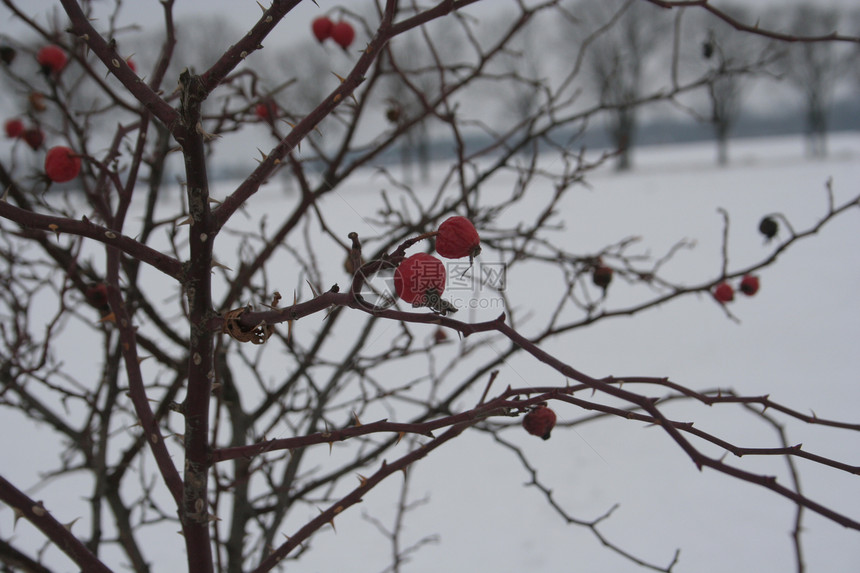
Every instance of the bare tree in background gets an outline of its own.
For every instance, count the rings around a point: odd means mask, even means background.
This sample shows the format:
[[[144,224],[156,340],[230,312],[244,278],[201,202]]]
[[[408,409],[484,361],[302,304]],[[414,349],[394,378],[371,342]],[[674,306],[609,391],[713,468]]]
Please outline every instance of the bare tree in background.
[[[557,59],[550,56],[555,47],[553,35],[546,32],[552,30],[554,22],[548,19],[537,25],[524,26],[522,31],[510,41],[505,59],[500,62],[499,75],[508,78],[508,88],[501,93],[497,90],[488,95],[488,99],[499,99],[501,104],[498,123],[503,126],[520,125],[526,124],[537,115],[536,111],[545,95],[543,91],[547,83],[546,77],[554,72],[547,67],[557,64]]]
[[[697,22],[706,31],[703,39],[700,31],[701,57],[710,70],[710,77],[705,88],[710,102],[710,122],[713,128],[717,146],[717,163],[725,166],[728,162],[728,142],[732,128],[736,124],[742,110],[743,96],[751,79],[767,73],[769,68],[778,60],[779,53],[772,41],[738,31],[722,20],[715,20],[697,12]],[[743,22],[752,22],[752,15],[743,6],[728,6],[723,9],[735,20]]]
[[[384,114],[385,120],[395,129],[403,132],[399,145],[400,165],[407,183],[411,185],[415,182],[413,168],[417,163],[420,180],[425,180],[429,177],[430,159],[430,134],[428,124],[433,118],[426,113],[426,96],[438,92],[439,88],[433,71],[435,67],[429,56],[432,52],[427,49],[426,38],[416,38],[411,36],[396,43],[397,49],[388,51],[381,65],[386,71],[386,92]]]
[[[860,204],[860,197],[838,204],[832,194],[814,225],[787,227],[761,258],[743,265],[731,264],[726,213],[721,263],[694,285],[674,279],[665,267],[691,244],[682,239],[660,252],[637,250],[638,238],[625,236],[596,250],[577,250],[560,234],[569,202],[590,172],[615,156],[581,152],[578,136],[595,121],[610,122],[623,167],[628,165],[636,110],[646,101],[666,101],[706,87],[707,77],[642,91],[644,59],[658,43],[652,5],[629,3],[591,28],[580,49],[564,55],[548,79],[501,73],[513,39],[542,16],[572,22],[580,17],[553,0],[524,3],[485,34],[480,25],[497,2],[444,0],[421,5],[391,0],[333,8],[325,13],[354,27],[356,42],[320,67],[270,71],[254,58],[299,2],[274,0],[248,30],[229,32],[223,53],[203,54],[193,68],[173,69],[181,28],[173,24],[173,0],[160,2],[164,25],[157,57],[133,70],[124,47],[132,44],[101,4],[60,0],[66,18],[47,26],[14,0],[3,0],[4,13],[70,58],[62,71],[33,71],[35,48],[4,38],[3,67],[17,109],[25,110],[37,90],[49,111],[34,111],[47,138],[40,146],[15,137],[0,158],[0,402],[6,422],[35,446],[0,468],[0,501],[14,511],[13,527],[34,526],[39,543],[0,531],[0,560],[7,570],[149,571],[166,567],[198,573],[277,570],[313,551],[318,534],[398,477],[473,430],[488,433],[565,523],[581,528],[627,563],[668,572],[679,562],[678,552],[656,559],[636,554],[630,538],[605,532],[612,508],[597,518],[581,517],[559,500],[522,444],[521,419],[548,404],[563,414],[553,440],[588,422],[651,425],[693,465],[760,488],[794,510],[794,560],[802,571],[803,516],[809,513],[858,531],[860,522],[841,507],[821,503],[802,490],[798,460],[840,476],[859,472],[851,463],[791,445],[780,424],[788,420],[829,433],[834,442],[860,425],[800,411],[776,400],[649,375],[594,378],[544,349],[595,323],[699,296],[710,305],[715,286],[759,271]],[[480,258],[475,247],[449,264],[448,290],[409,304],[391,294],[395,273],[409,256],[440,251],[439,226],[453,216],[468,217],[482,233]],[[381,161],[430,122],[452,146],[450,163],[438,177],[417,185]],[[513,81],[538,80],[543,98],[517,125],[497,129],[487,117],[487,86],[506,91]],[[367,521],[390,546],[392,572],[433,537],[406,542],[401,535],[416,500],[402,479],[391,522],[369,515]],[[218,152],[263,123],[266,135],[240,151],[248,166],[239,181],[215,182]],[[46,148],[67,145],[81,161],[81,172],[66,187],[52,183],[42,167]],[[732,442],[737,407],[776,437],[761,448]],[[704,429],[668,413],[679,401],[707,405],[730,415]],[[584,65],[594,51],[602,101],[592,107],[580,105]],[[520,355],[557,377],[550,383],[513,377],[506,365]],[[506,286],[554,276],[540,301],[514,295]],[[85,85],[102,95],[98,108],[85,107],[73,95]],[[399,49],[418,45],[429,58],[413,64]],[[181,181],[173,185],[166,173],[171,157],[180,158]],[[408,102],[410,107],[392,122],[383,111]],[[480,297],[493,314],[472,313],[468,305]],[[789,479],[777,479],[770,464],[790,467]],[[6,450],[18,448],[19,435],[4,435]],[[257,105],[273,99],[279,107],[257,112]],[[94,129],[97,121],[114,127],[107,135]],[[345,568],[365,556],[342,555]],[[665,8],[688,4],[653,0]],[[708,5],[714,18],[732,19]]]
[[[573,6],[575,38],[587,44],[586,57],[589,78],[601,105],[608,111],[605,115],[610,142],[617,151],[616,169],[621,170],[631,169],[632,164],[631,152],[636,134],[638,112],[641,107],[646,81],[646,72],[660,43],[661,37],[668,29],[668,20],[666,14],[647,2],[624,0],[613,0],[605,2],[582,1]]]
[[[813,157],[825,157],[827,152],[828,115],[836,83],[843,73],[847,62],[842,47],[826,42],[792,44],[786,46],[787,53],[785,73],[786,77],[802,93],[805,112],[805,124],[808,154]],[[791,29],[794,34],[808,36],[829,34],[836,30],[841,17],[838,9],[810,4],[803,4],[796,7],[791,22]]]

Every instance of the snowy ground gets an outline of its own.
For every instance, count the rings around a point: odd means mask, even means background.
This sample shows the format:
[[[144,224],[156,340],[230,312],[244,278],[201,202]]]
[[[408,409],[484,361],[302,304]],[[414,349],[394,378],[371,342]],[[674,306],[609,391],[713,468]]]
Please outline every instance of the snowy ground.
[[[858,421],[860,354],[856,351],[860,333],[860,209],[830,224],[821,235],[798,245],[761,274],[762,290],[752,299],[741,297],[731,306],[740,323],[732,322],[709,297],[690,296],[632,318],[618,318],[579,330],[545,348],[592,376],[665,376],[698,390],[724,386],[744,395],[770,394],[772,399],[801,411],[850,422]],[[658,429],[613,419],[559,431],[546,443],[513,427],[502,436],[526,449],[544,482],[571,516],[588,521],[621,504],[600,529],[612,542],[646,560],[666,566],[680,548],[678,572],[793,571],[792,548],[793,506],[772,493],[709,471],[700,472]],[[667,272],[679,281],[694,285],[717,275],[721,261],[722,207],[731,215],[730,269],[742,268],[768,253],[756,228],[763,213],[782,212],[800,229],[817,220],[826,210],[825,182],[831,177],[837,203],[860,192],[860,134],[834,136],[829,160],[807,161],[800,139],[753,140],[733,143],[729,168],[715,167],[713,145],[659,146],[636,151],[634,172],[620,175],[605,169],[588,177],[592,189],[571,195],[562,211],[571,251],[586,252],[635,234],[654,252],[661,252],[681,238],[695,239],[696,249],[680,253]],[[411,470],[411,495],[426,501],[407,516],[403,546],[434,534],[439,538],[412,555],[406,572],[639,571],[633,564],[606,550],[587,528],[566,524],[546,503],[519,462],[476,429],[429,456]],[[338,518],[336,534],[329,527],[319,533],[295,571],[377,573],[390,562],[390,544],[362,515],[390,520],[402,477],[398,474],[367,496],[363,504]],[[805,512],[804,549],[808,572],[860,569],[858,534]],[[738,407],[679,405],[668,410],[675,419],[695,420],[698,426],[745,446],[775,445],[772,432]],[[857,477],[803,463],[805,493],[856,518],[860,513]],[[781,418],[787,425],[790,443],[803,442],[805,449],[857,465],[860,438],[855,434],[806,426]],[[512,359],[502,374],[512,385],[565,384],[559,376],[523,356]],[[518,306],[540,312],[541,291],[550,283],[538,275],[509,286],[508,295]],[[358,211],[377,191],[343,190],[326,198],[325,213]],[[172,535],[161,554],[174,556],[156,564],[155,571],[171,571],[181,542]],[[273,211],[284,196],[271,188],[254,201]],[[0,459],[19,459],[21,445],[3,440]],[[26,467],[9,468],[5,462],[3,473],[18,483],[27,483]],[[0,536],[11,533],[11,511],[0,507]],[[15,537],[40,539],[28,524],[18,523]],[[582,415],[570,405],[557,407],[561,421]],[[55,491],[47,501],[55,514],[65,515]],[[72,570],[61,556],[49,555],[59,571]],[[53,453],[34,445],[34,456],[49,458]],[[18,424],[6,430],[22,433]]]

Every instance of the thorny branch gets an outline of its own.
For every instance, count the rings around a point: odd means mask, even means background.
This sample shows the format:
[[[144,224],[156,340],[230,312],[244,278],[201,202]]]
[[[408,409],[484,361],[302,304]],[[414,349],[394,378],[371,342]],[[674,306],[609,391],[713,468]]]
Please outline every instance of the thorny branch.
[[[598,530],[614,509],[595,519],[578,518],[557,501],[521,448],[500,436],[527,408],[546,401],[593,413],[582,421],[617,419],[660,427],[694,464],[767,488],[795,504],[793,539],[798,572],[803,570],[802,518],[807,509],[854,530],[860,526],[850,513],[818,503],[800,487],[798,460],[854,476],[859,466],[791,444],[782,424],[785,418],[843,433],[860,431],[858,423],[817,416],[761,395],[745,395],[728,388],[699,392],[679,381],[643,376],[594,378],[542,349],[543,344],[604,319],[634,315],[684,297],[708,292],[718,282],[772,266],[783,253],[860,204],[860,197],[838,204],[828,183],[828,209],[813,225],[797,230],[781,216],[788,233],[761,259],[740,269],[730,264],[729,215],[726,211],[721,266],[715,276],[688,286],[668,280],[662,270],[690,242],[679,240],[661,257],[631,253],[640,238],[624,238],[595,253],[572,252],[553,238],[566,197],[620,149],[591,153],[577,143],[591,125],[621,111],[659,101],[674,104],[713,85],[719,73],[681,73],[682,19],[676,18],[671,40],[671,80],[618,100],[585,101],[587,59],[639,4],[627,2],[581,37],[571,64],[542,70],[522,66],[529,35],[549,19],[561,26],[579,25],[577,11],[558,1],[518,3],[492,23],[497,34],[486,38],[477,23],[489,17],[478,0],[443,0],[421,7],[392,0],[377,2],[372,16],[349,4],[319,13],[354,24],[362,32],[356,45],[317,67],[277,77],[275,61],[298,65],[324,48],[311,44],[283,59],[261,48],[300,2],[276,0],[226,49],[181,73],[175,64],[190,52],[174,20],[172,0],[161,1],[164,28],[145,72],[132,66],[119,3],[109,19],[94,18],[94,4],[60,0],[67,19],[42,23],[11,0],[2,4],[42,41],[58,44],[71,59],[63,74],[32,73],[19,65],[36,50],[14,38],[1,38],[19,53],[17,62],[3,64],[4,80],[42,136],[77,149],[84,165],[75,189],[55,187],[34,171],[20,139],[0,161],[0,286],[0,404],[61,436],[57,466],[32,479],[47,489],[50,477],[87,473],[92,493],[81,507],[89,532],[74,534],[10,480],[0,476],[0,499],[32,523],[84,571],[109,571],[113,544],[135,571],[147,571],[154,556],[141,540],[147,528],[181,529],[189,571],[269,571],[309,550],[314,534],[364,498],[368,491],[474,427],[487,431],[519,461],[552,508],[568,523],[589,528],[605,546],[637,566],[670,572],[680,558],[677,552],[666,567],[647,561]],[[508,311],[492,320],[474,321],[419,309],[399,310],[383,297],[374,302],[364,296],[411,251],[432,249],[436,225],[452,214],[467,214],[486,234],[482,242],[514,270],[531,263],[563,270],[559,296],[545,324],[527,338],[519,328],[528,320],[502,290]],[[777,430],[779,445],[742,444],[670,416],[664,407],[680,399],[723,409],[739,405]],[[263,122],[269,129],[258,166],[245,171],[223,198],[213,197],[211,155],[228,136]],[[409,174],[409,159],[426,153],[430,131],[448,134],[456,159],[439,182],[413,188],[412,178],[383,163],[387,154],[400,153]],[[696,8],[745,33],[785,42],[852,44],[860,39],[840,33],[803,37],[761,28],[705,1],[646,0],[661,9]],[[500,365],[519,352],[551,366],[568,381],[564,386],[520,386],[491,391]],[[613,264],[617,276],[649,292],[636,302],[610,307],[611,293],[594,294],[587,278],[599,260]],[[741,458],[781,458],[790,466],[790,484],[706,454],[700,443]],[[349,200],[366,168],[376,169],[381,186],[377,212],[357,209]],[[260,193],[277,175],[300,194],[279,196],[279,213],[260,213]],[[496,121],[469,110],[469,102],[486,107],[510,95],[516,114]],[[0,560],[39,569],[39,561],[3,538]],[[310,507],[325,508],[281,542],[283,525]],[[392,571],[409,550],[396,547],[406,514],[402,497],[394,528]],[[347,460],[318,462],[317,451],[341,445],[351,453]],[[766,73],[767,57],[741,62],[730,72]],[[181,184],[169,184],[172,156],[181,157]],[[217,262],[232,246],[236,243],[236,272]],[[454,335],[462,336],[454,359],[445,357]],[[406,435],[407,452],[385,462]],[[352,210],[348,220],[336,211],[338,199]],[[529,221],[511,213],[529,207],[535,212]],[[482,396],[471,409],[460,406],[472,394]],[[316,331],[306,326],[313,315],[324,318]],[[264,99],[269,118],[253,115]],[[341,290],[341,257],[348,277]]]

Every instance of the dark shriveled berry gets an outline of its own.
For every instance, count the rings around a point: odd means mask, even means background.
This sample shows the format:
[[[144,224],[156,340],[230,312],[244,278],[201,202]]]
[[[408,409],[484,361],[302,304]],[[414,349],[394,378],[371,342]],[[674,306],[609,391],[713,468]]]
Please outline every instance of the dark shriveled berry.
[[[767,240],[771,240],[776,236],[778,232],[779,226],[776,220],[771,217],[767,216],[760,221],[759,226],[759,231],[765,236]]]
[[[17,54],[16,50],[9,46],[0,46],[0,61],[7,65],[11,65],[15,58]]]
[[[603,265],[598,265],[592,272],[592,280],[595,285],[605,290],[611,282],[613,275],[613,269]]]
[[[44,133],[39,127],[32,127],[25,130],[22,137],[31,149],[35,150],[41,147],[45,138]]]

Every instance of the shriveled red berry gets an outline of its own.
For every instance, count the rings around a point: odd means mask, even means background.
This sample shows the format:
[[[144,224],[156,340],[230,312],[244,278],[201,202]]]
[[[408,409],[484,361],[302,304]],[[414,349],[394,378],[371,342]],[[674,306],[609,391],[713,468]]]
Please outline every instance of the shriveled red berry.
[[[472,223],[468,218],[460,216],[452,216],[443,222],[439,227],[436,238],[436,251],[443,257],[455,259],[467,256],[471,258],[478,256],[481,251],[479,234]]]
[[[136,64],[131,58],[127,58],[126,61],[127,65],[128,65],[132,72],[137,73],[137,69]]]
[[[85,294],[88,301],[91,304],[98,307],[102,307],[108,304],[108,295],[107,286],[103,283],[98,283],[90,286],[86,289]]]
[[[448,339],[448,336],[444,329],[438,326],[433,335],[434,342],[438,344],[444,342]]]
[[[432,297],[441,295],[445,288],[446,272],[443,263],[435,257],[426,253],[417,253],[404,259],[396,269],[394,275],[394,285],[396,293],[401,299],[416,306],[428,305]]]
[[[276,116],[278,112],[278,108],[275,102],[271,100],[259,103],[255,107],[255,115],[259,118],[265,121],[269,121]]]
[[[42,68],[47,73],[60,73],[67,63],[68,58],[63,49],[55,45],[48,45],[42,47],[37,53],[37,61]]]
[[[539,405],[524,416],[522,423],[525,430],[530,434],[538,436],[544,440],[548,440],[555,425],[557,418],[555,412],[545,405]]]
[[[22,120],[15,118],[6,121],[4,125],[5,132],[8,138],[18,138],[22,136],[25,130]]]
[[[713,292],[713,295],[716,300],[722,304],[730,302],[734,300],[734,289],[727,282],[722,282],[716,286]]]
[[[333,40],[344,49],[346,49],[353,43],[355,36],[355,31],[350,23],[342,21],[332,25],[330,31],[330,35]]]
[[[39,127],[32,127],[25,130],[22,137],[27,144],[34,150],[39,149],[43,143],[45,138],[44,133]]]
[[[611,282],[613,275],[613,269],[604,265],[598,265],[592,272],[592,280],[595,285],[601,288],[606,289]]]
[[[313,20],[312,25],[312,31],[317,40],[321,43],[325,40],[330,37],[334,23],[326,16],[322,16]]]
[[[742,279],[739,288],[741,292],[748,296],[752,296],[758,292],[760,286],[759,277],[752,275],[745,275]]]
[[[45,171],[48,178],[55,182],[60,183],[66,182],[75,178],[80,171],[81,165],[81,158],[69,148],[64,146],[57,146],[50,149],[46,155],[45,162]]]

